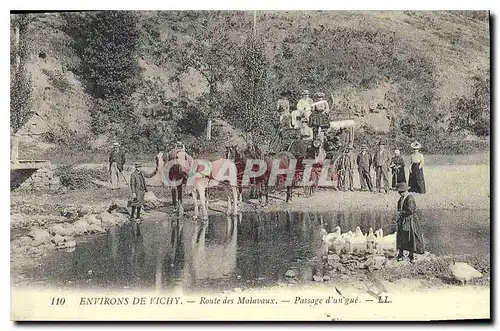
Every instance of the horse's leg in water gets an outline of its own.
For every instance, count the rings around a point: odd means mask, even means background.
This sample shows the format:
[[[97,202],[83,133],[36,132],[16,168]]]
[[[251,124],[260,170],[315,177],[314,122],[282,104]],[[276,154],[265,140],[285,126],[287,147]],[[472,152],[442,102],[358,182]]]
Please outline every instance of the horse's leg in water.
[[[233,195],[232,199],[234,204],[234,208],[233,215],[238,215],[238,192],[236,187],[231,187],[232,191],[232,195]]]
[[[205,193],[206,199],[205,206],[208,211],[209,205],[210,194],[209,190],[208,185],[204,190],[206,194]]]
[[[177,188],[175,187],[171,189],[172,200],[172,204],[173,204],[175,210],[177,210]]]
[[[206,198],[205,193],[206,188],[204,184],[203,186],[203,183],[199,183],[196,187],[200,198],[200,202],[202,209],[203,214],[203,218],[204,220],[208,220],[208,211]]]
[[[178,215],[181,216],[182,216],[184,212],[183,203],[183,185],[181,184],[176,187],[177,191],[178,199]]]
[[[266,200],[266,204],[270,203],[269,202],[269,186],[267,182],[268,181],[264,181],[263,183],[265,196]]]
[[[199,216],[199,210],[198,203],[197,192],[196,188],[193,188],[192,191],[192,195],[194,207],[194,218],[198,218]]]
[[[232,201],[231,197],[230,192],[232,188],[229,183],[222,183],[223,187],[223,191],[226,196],[227,200],[227,209],[226,214],[229,215],[231,214],[232,209],[231,207]],[[236,189],[236,200],[237,198],[237,187]],[[236,201],[237,200],[233,201],[236,202]]]
[[[262,204],[262,186],[263,185],[262,181],[258,180],[256,180],[256,187],[258,199],[259,203]]]
[[[287,186],[286,189],[286,202],[291,202],[292,200],[292,186]]]
[[[241,182],[238,186],[238,195],[239,199],[236,201],[242,202],[242,185]]]

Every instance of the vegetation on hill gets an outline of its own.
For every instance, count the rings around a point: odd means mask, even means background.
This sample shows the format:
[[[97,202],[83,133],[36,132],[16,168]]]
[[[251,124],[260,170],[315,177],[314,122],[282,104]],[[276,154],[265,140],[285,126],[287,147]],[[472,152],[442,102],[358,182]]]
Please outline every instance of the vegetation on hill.
[[[212,149],[216,152],[229,138],[217,132],[221,119],[243,133],[246,139],[264,143],[275,135],[274,123],[277,119],[274,102],[282,91],[288,91],[294,104],[301,89],[320,90],[332,97],[335,111],[342,112],[376,108],[372,105],[386,109],[391,122],[389,132],[378,132],[367,122],[355,139],[374,145],[380,136],[397,139],[400,149],[414,139],[421,141],[426,152],[469,152],[488,141],[490,123],[489,40],[489,16],[483,12],[258,12],[255,35],[252,29],[253,17],[250,12],[203,11],[132,12],[109,12],[67,13],[40,15],[42,21],[52,35],[65,35],[59,38],[75,59],[68,61],[69,56],[59,55],[57,61],[64,63],[64,70],[73,72],[84,87],[84,92],[89,98],[88,109],[81,109],[90,113],[90,129],[80,141],[92,141],[101,135],[120,140],[131,153],[153,153],[181,138],[193,147]],[[13,130],[23,124],[15,119],[30,107],[22,103],[30,100],[19,96],[29,95],[29,79],[17,74],[11,79],[12,123]],[[212,140],[207,142],[208,130]]]

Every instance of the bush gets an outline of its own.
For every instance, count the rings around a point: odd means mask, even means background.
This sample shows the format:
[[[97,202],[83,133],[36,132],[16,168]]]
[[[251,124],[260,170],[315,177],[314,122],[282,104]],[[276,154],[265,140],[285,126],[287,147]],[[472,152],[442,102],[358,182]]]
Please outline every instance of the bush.
[[[10,101],[11,105],[10,120],[11,126],[14,132],[17,132],[29,119],[33,113],[31,108],[32,106],[32,87],[30,74],[24,69],[19,69],[18,71],[12,74],[10,86]]]
[[[54,173],[55,176],[60,178],[61,185],[69,189],[84,189],[95,186],[92,182],[94,180],[108,181],[109,177],[108,173],[105,168],[93,169],[76,168],[70,165],[62,165],[57,167]]]

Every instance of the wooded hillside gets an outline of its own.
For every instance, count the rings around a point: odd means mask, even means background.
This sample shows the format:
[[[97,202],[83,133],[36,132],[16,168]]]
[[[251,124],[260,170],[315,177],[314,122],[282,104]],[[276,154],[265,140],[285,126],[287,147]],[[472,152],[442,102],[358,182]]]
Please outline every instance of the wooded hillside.
[[[404,145],[415,139],[421,141],[426,152],[437,153],[469,152],[489,139],[490,115],[490,57],[489,18],[487,12],[342,12],[329,11],[309,12],[257,12],[255,37],[253,33],[253,12],[126,12],[105,12],[11,15],[11,130],[25,129],[34,111],[42,120],[44,128],[34,141],[36,146],[51,149],[65,147],[84,152],[107,150],[110,140],[117,139],[132,153],[153,153],[179,138],[199,150],[216,151],[228,140],[267,142],[275,133],[274,122],[277,118],[275,102],[282,91],[290,91],[293,103],[302,89],[325,92],[330,103],[332,95],[336,112],[364,112],[368,115],[359,119],[358,140],[374,145],[378,136],[385,135]],[[213,127],[211,140],[207,142],[206,129],[210,121]],[[16,27],[20,29],[17,42]]]

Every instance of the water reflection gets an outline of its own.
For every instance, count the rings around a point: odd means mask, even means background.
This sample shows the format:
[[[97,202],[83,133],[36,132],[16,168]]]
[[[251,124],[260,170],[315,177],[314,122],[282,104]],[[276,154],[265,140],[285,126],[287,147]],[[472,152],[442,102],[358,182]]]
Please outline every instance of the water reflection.
[[[382,228],[386,235],[393,231],[393,212],[353,213],[318,213],[281,211],[271,213],[253,212],[235,217],[213,216],[206,222],[196,222],[186,218],[170,218],[157,214],[156,218],[146,220],[136,232],[131,224],[109,229],[108,234],[90,242],[79,244],[73,253],[56,253],[45,260],[43,268],[34,269],[30,276],[37,280],[44,280],[50,284],[70,281],[80,286],[131,288],[145,288],[180,293],[202,289],[228,289],[236,287],[272,284],[283,280],[287,269],[297,268],[298,278],[310,279],[314,273],[321,269],[321,258],[325,248],[322,242],[320,229],[324,228],[331,233],[339,225],[343,232],[354,231],[358,225],[365,234],[371,226],[374,230]],[[489,254],[489,211],[424,211],[422,227],[425,237],[426,249],[436,254]],[[312,261],[309,268],[298,268],[305,261]],[[87,275],[89,270],[93,270],[92,276]],[[351,246],[353,251],[360,247]]]

